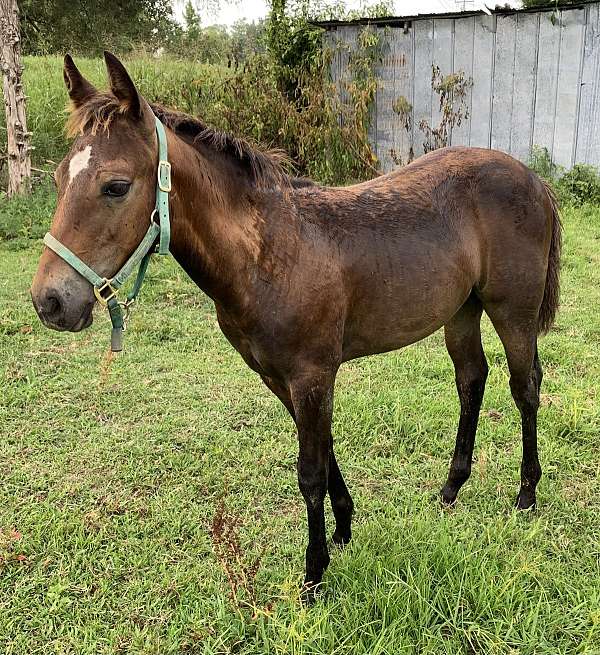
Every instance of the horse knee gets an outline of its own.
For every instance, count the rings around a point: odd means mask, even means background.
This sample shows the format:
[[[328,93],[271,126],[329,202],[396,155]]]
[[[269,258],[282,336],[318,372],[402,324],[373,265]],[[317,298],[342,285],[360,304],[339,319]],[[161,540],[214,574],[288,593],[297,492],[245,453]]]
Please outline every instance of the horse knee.
[[[484,358],[483,361],[465,368],[456,372],[456,384],[459,397],[464,408],[466,409],[481,404],[488,375],[488,367],[487,362]]]
[[[316,466],[308,464],[299,460],[297,465],[298,481],[299,488],[308,506],[309,503],[313,508],[323,502],[327,491],[327,468],[324,466]]]

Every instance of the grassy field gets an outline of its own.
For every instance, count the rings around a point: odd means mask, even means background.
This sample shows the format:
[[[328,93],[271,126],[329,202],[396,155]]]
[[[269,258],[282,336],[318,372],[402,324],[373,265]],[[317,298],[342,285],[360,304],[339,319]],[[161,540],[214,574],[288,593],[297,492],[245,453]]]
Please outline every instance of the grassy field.
[[[150,57],[137,56],[124,61],[140,90],[148,100],[160,102],[187,112],[200,113],[208,120],[217,118],[223,107],[213,106],[224,78],[229,74],[227,68],[174,59],[154,59]],[[56,56],[33,57],[24,57],[24,83],[27,94],[27,110],[28,130],[32,132],[34,150],[32,154],[34,165],[53,170],[53,162],[60,161],[68,149],[68,141],[64,133],[64,128],[68,98],[63,78],[63,58]],[[101,56],[95,59],[76,57],[76,63],[85,77],[100,89],[107,88],[106,67]],[[0,112],[0,145],[5,139],[5,121],[4,112]]]
[[[473,475],[454,510],[442,510],[436,500],[453,448],[458,409],[451,365],[439,333],[408,350],[345,364],[338,378],[334,423],[338,457],[356,503],[354,541],[344,552],[334,552],[320,601],[311,609],[300,606],[298,595],[306,533],[303,502],[296,488],[295,437],[290,418],[221,336],[210,303],[172,262],[155,262],[126,336],[125,352],[113,360],[107,355],[109,321],[99,313],[91,330],[78,335],[58,334],[42,328],[29,301],[28,290],[42,242],[18,237],[0,244],[0,651],[3,655],[229,653],[245,655],[284,654],[600,654],[600,258],[600,209],[566,210],[562,308],[557,325],[539,347],[546,374],[540,416],[540,447],[543,472],[536,513],[517,514],[511,509],[519,481],[520,443],[518,415],[509,393],[505,359],[497,338],[485,322],[485,345],[491,369],[478,436]],[[240,575],[260,556],[254,591],[241,589],[233,600],[213,524],[214,513],[224,501],[241,549],[226,565]]]

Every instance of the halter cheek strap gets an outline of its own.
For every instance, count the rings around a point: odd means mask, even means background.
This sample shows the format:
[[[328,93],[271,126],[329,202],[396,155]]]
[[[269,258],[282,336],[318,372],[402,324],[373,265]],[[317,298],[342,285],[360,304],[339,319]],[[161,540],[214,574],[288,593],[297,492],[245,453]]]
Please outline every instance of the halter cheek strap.
[[[158,139],[159,160],[157,174],[156,197],[155,207],[150,218],[150,225],[141,242],[120,270],[111,278],[101,277],[69,249],[48,232],[44,238],[44,244],[52,250],[88,281],[92,284],[96,298],[100,304],[107,307],[112,322],[111,343],[111,351],[120,352],[123,346],[123,333],[129,312],[139,293],[152,255],[156,252],[162,255],[169,254],[170,235],[169,194],[171,190],[171,166],[169,162],[165,128],[159,119],[155,117],[156,132]],[[132,289],[124,301],[118,301],[118,291],[138,265],[138,273]]]

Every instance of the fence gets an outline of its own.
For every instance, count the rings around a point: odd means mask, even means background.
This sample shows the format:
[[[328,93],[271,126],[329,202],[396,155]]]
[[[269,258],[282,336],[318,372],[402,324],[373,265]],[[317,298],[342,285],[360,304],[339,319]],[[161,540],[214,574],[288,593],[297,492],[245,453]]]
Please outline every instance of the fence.
[[[503,150],[524,161],[528,160],[533,146],[546,147],[557,164],[567,167],[586,162],[600,167],[600,2],[558,10],[497,12],[492,15],[477,13],[368,21],[379,36],[382,58],[375,71],[380,84],[373,107],[370,138],[384,171],[390,170],[400,158],[406,162],[413,152],[416,157],[423,152],[424,136],[418,126],[423,118],[435,127],[440,121],[439,98],[431,89],[431,65],[438,65],[444,75],[454,72],[463,72],[474,81],[465,98],[469,117],[451,132],[451,144],[476,146]],[[347,78],[350,53],[356,48],[360,30],[365,29],[364,20],[346,23],[333,21],[320,24],[327,29],[325,39],[333,47],[332,76],[337,81]],[[394,101],[403,96],[410,111],[409,124],[393,110]]]

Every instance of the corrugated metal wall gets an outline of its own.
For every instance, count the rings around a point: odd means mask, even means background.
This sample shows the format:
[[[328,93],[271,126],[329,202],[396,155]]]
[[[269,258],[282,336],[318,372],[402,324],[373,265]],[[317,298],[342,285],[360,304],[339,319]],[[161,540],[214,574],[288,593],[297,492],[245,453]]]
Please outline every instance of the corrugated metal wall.
[[[439,66],[443,74],[462,71],[474,81],[466,97],[470,117],[451,134],[451,144],[498,148],[526,162],[533,146],[547,147],[556,163],[569,168],[575,163],[587,163],[600,166],[600,2],[580,8],[568,9],[553,14],[549,12],[483,15],[449,18],[426,18],[415,20],[404,27],[374,27],[380,36],[383,60],[376,70],[379,86],[373,110],[370,138],[383,169],[387,171],[395,166],[394,156],[406,162],[412,147],[416,157],[423,152],[424,135],[419,129],[420,120],[425,119],[433,126],[439,125],[439,98],[431,89],[431,64]],[[337,82],[348,77],[349,49],[355,49],[359,32],[365,26],[351,25],[330,28],[326,34],[327,41],[333,48],[332,75]],[[408,133],[400,117],[392,109],[394,101],[403,95],[412,106],[412,126]]]

